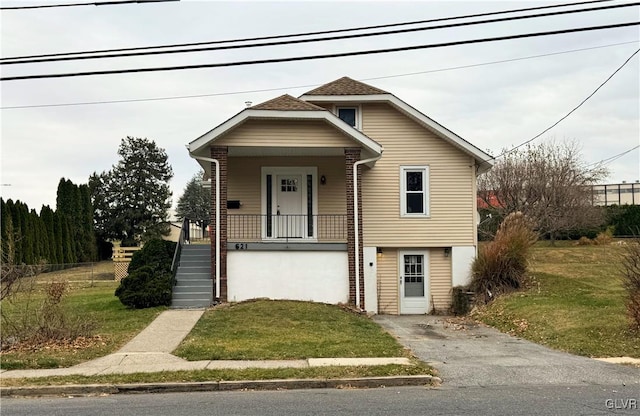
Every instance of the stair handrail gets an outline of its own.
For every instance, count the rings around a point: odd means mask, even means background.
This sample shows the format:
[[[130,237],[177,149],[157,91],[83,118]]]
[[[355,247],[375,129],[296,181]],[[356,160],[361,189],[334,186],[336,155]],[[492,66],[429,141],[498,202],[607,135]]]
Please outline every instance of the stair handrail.
[[[189,241],[189,227],[190,223],[189,219],[185,217],[183,220],[179,238],[174,253],[172,261],[171,269],[175,284],[175,279],[180,260],[181,251],[184,244]]]

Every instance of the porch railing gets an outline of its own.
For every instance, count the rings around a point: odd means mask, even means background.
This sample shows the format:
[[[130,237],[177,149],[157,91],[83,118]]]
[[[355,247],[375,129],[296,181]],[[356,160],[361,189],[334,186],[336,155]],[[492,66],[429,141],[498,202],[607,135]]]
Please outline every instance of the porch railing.
[[[180,235],[177,242],[172,261],[171,270],[174,280],[176,276],[177,270],[179,266],[182,247],[185,243],[189,241],[189,235],[190,221],[186,218],[182,221],[182,226],[180,231]],[[175,279],[174,282],[175,285]]]
[[[345,242],[347,237],[347,219],[345,214],[299,215],[271,215],[249,214],[232,214],[227,217],[228,236],[229,241],[252,241],[271,240],[298,241],[311,240],[333,242]]]

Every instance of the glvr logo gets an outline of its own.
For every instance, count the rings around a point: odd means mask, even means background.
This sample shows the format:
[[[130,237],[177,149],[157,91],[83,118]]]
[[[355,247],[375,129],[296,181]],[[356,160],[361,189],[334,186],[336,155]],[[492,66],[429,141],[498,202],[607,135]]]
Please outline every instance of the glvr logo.
[[[634,410],[638,409],[637,399],[607,399],[605,402],[605,406],[609,409],[615,409]]]

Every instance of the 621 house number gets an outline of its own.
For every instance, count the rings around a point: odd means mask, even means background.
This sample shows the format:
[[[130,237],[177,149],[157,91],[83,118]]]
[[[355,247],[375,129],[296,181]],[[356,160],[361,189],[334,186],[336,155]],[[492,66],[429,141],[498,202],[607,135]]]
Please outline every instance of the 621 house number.
[[[247,250],[248,248],[248,244],[244,243],[237,243],[239,244],[235,244],[235,249],[238,250]]]

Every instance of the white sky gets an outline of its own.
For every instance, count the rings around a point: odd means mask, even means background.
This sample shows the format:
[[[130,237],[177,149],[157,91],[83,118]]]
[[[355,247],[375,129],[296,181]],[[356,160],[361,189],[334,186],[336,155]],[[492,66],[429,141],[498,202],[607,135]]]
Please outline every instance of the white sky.
[[[146,102],[1,110],[1,184],[0,192],[5,199],[19,199],[38,211],[43,203],[55,207],[56,187],[61,176],[85,184],[91,172],[108,170],[118,159],[116,152],[121,139],[127,135],[150,138],[167,151],[175,176],[171,183],[175,201],[199,165],[189,157],[185,145],[241,110],[247,100],[256,104],[285,93],[298,96],[312,88],[292,87],[323,84],[343,76],[361,80],[628,42],[621,45],[533,59],[448,71],[364,81],[390,92],[492,155],[539,134],[578,104],[640,47],[639,26],[556,36],[346,58],[237,67],[36,80],[0,82],[2,107],[226,93],[282,87],[277,91]],[[240,38],[391,23],[552,4],[548,2],[246,2],[182,1],[178,3],[139,4],[97,7],[93,6],[1,12],[2,57],[11,56]],[[435,43],[448,41],[636,21],[640,20],[638,6],[613,10],[380,37],[254,49],[118,59],[2,66],[2,76],[119,68],[180,65],[295,56]],[[640,54],[636,56],[585,105],[537,141],[572,139],[580,144],[585,162],[592,163],[613,156],[640,144]],[[640,180],[640,148],[609,164],[611,182]],[[3,6],[46,3],[42,0],[2,1]]]

